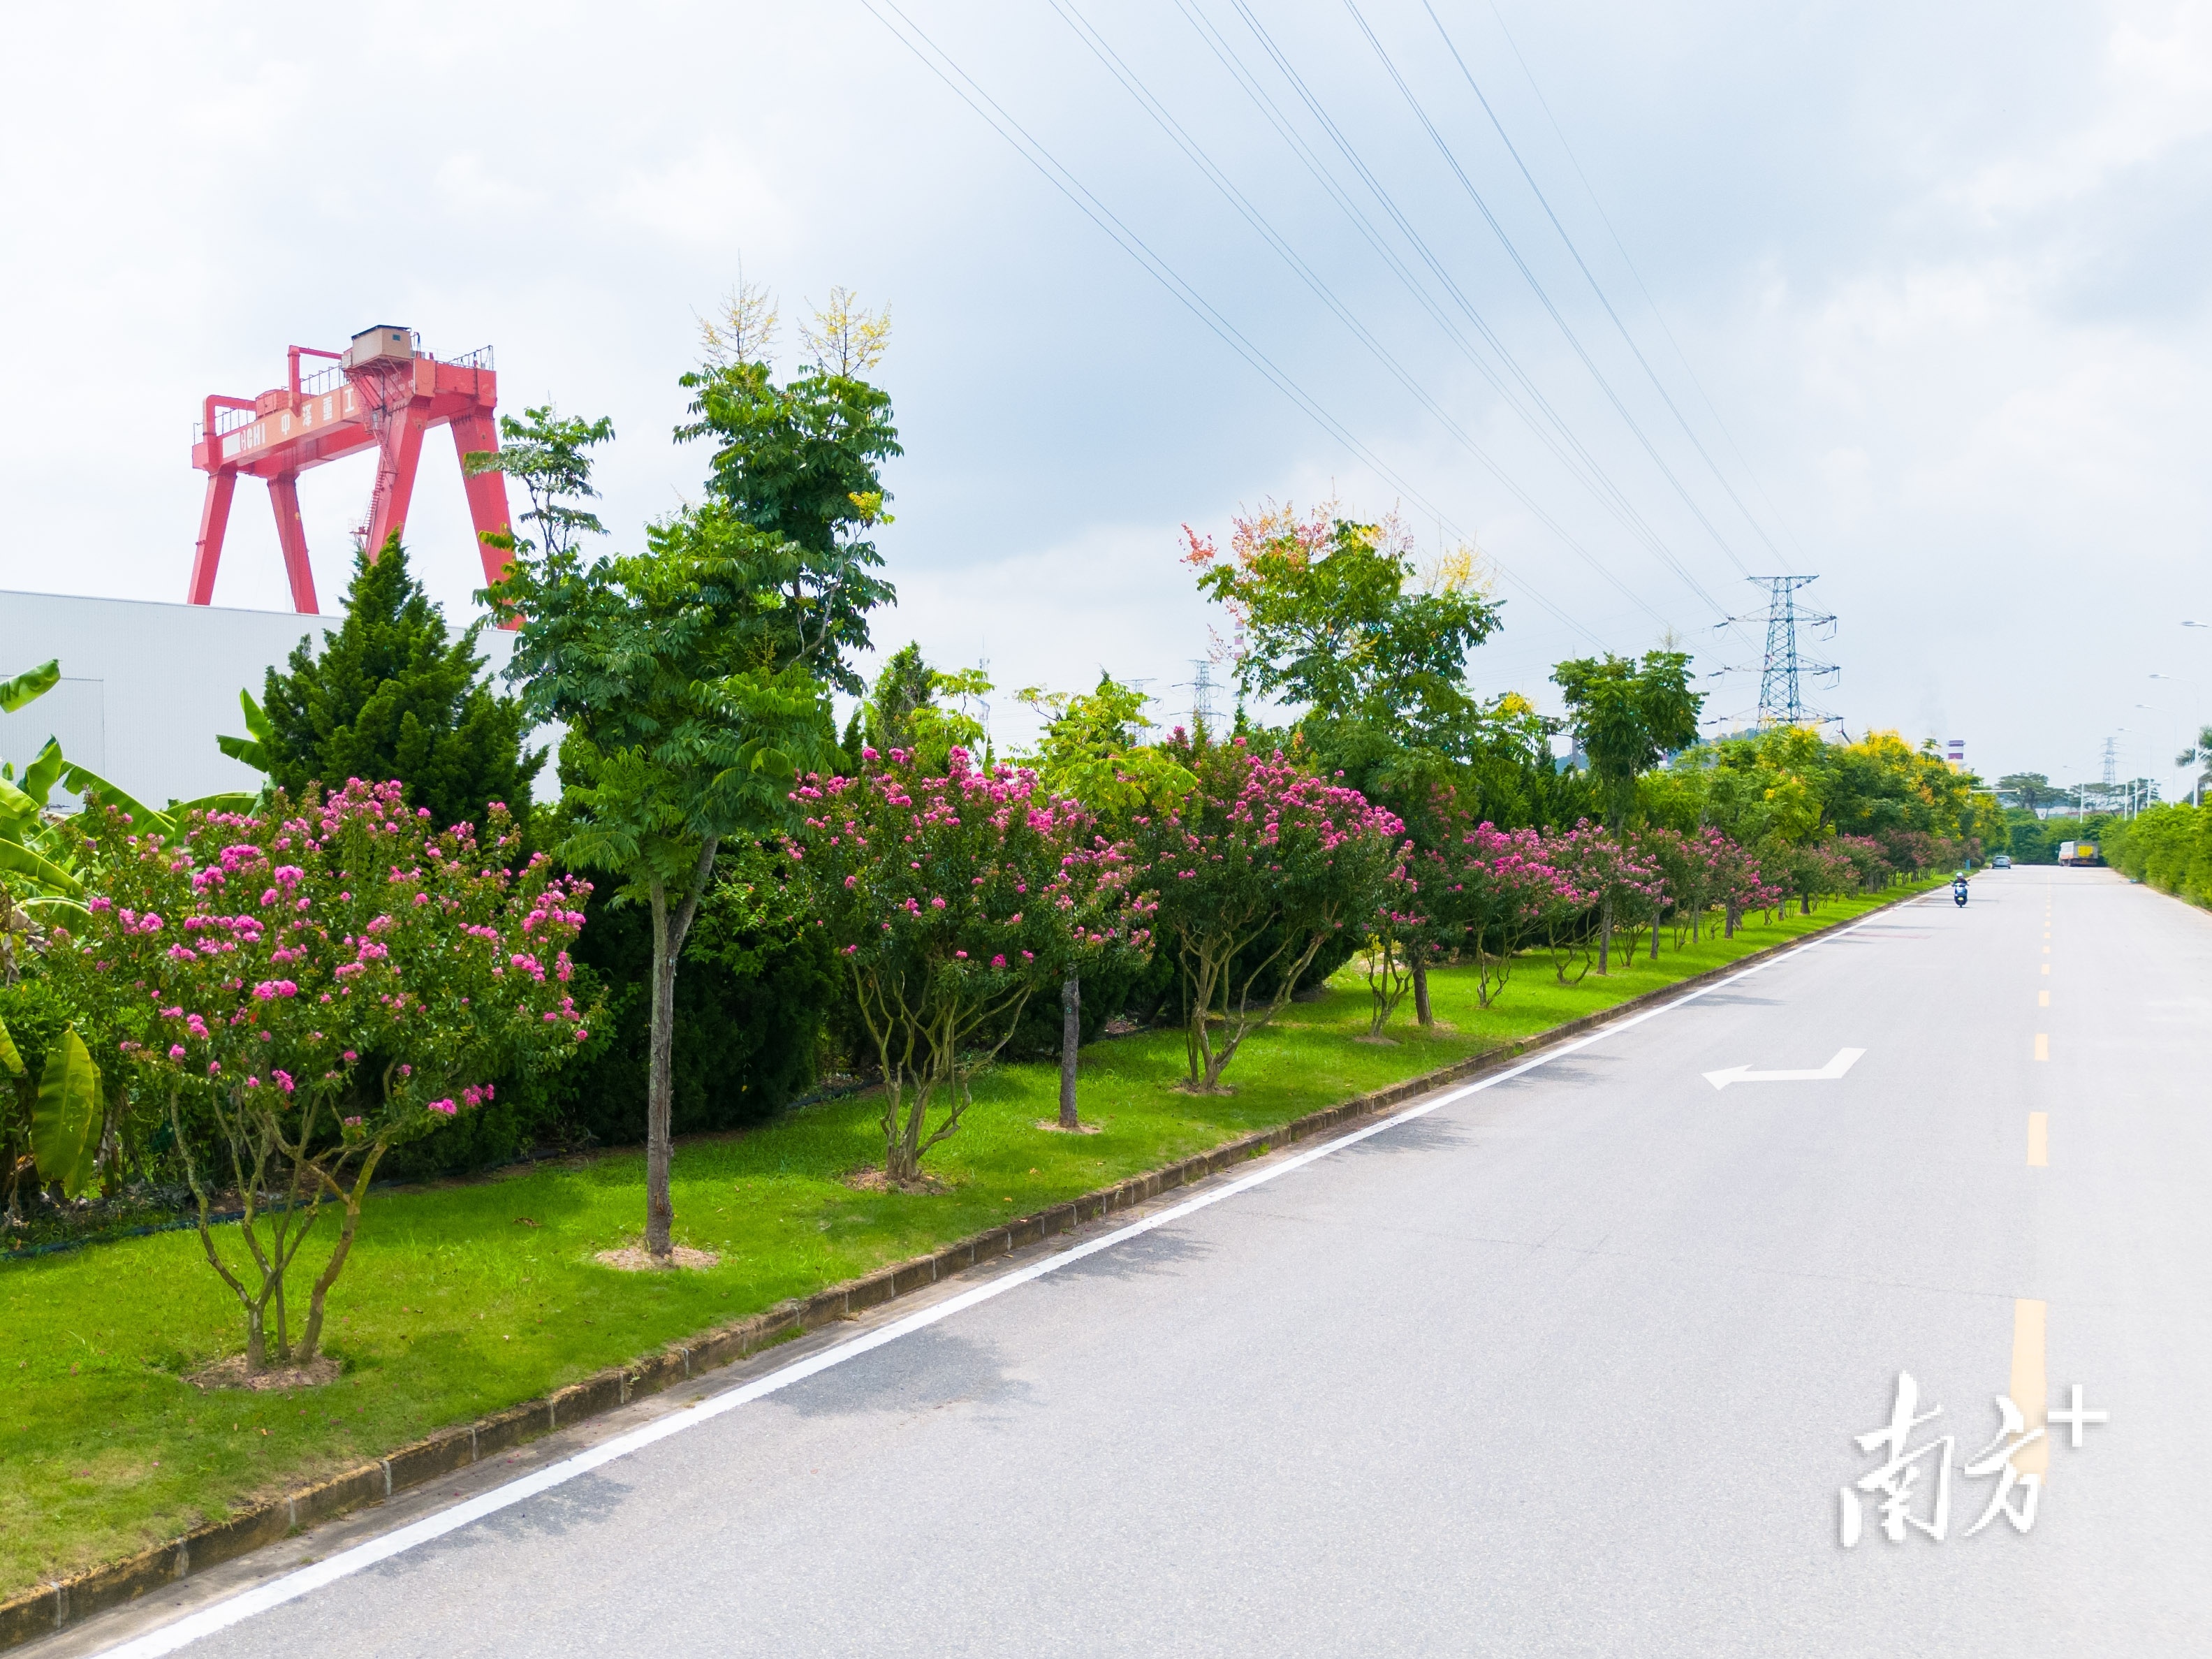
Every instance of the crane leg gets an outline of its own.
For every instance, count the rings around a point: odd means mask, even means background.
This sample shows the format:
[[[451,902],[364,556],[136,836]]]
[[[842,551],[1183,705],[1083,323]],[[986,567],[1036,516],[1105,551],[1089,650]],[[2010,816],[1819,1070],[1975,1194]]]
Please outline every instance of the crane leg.
[[[384,433],[379,453],[378,472],[372,498],[367,549],[372,562],[392,538],[403,537],[419,458],[426,416],[422,410],[411,405],[393,412]]]
[[[188,588],[187,603],[204,606],[210,603],[236,481],[235,473],[225,471],[210,474],[204,500],[203,515]]]
[[[286,474],[269,479],[269,489],[285,567],[295,609],[299,614],[317,615],[319,609],[298,502],[296,475]]]
[[[471,477],[466,473],[466,459],[471,453],[495,453],[498,447],[495,420],[488,410],[455,417],[451,423],[457,454],[463,464],[465,487],[487,587],[502,581],[511,553],[484,540],[487,536],[512,533],[504,473],[491,471]]]

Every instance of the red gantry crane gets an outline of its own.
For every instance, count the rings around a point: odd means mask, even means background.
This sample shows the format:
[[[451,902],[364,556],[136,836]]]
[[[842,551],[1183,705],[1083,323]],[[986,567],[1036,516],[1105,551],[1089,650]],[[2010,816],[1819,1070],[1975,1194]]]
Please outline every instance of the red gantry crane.
[[[295,346],[289,348],[287,384],[252,398],[208,396],[191,463],[210,475],[187,599],[191,605],[210,605],[232,498],[241,475],[267,482],[295,611],[313,615],[318,607],[298,503],[296,478],[302,471],[374,447],[379,459],[367,519],[357,532],[372,559],[404,525],[425,430],[450,424],[458,455],[496,450],[495,379],[489,347],[448,362],[424,354],[413,330],[382,325],[355,335],[344,353]],[[508,511],[503,474],[489,472],[463,478],[487,584],[499,580],[507,556],[482,542],[483,534],[508,531]],[[302,358],[331,359],[331,366],[302,377]]]

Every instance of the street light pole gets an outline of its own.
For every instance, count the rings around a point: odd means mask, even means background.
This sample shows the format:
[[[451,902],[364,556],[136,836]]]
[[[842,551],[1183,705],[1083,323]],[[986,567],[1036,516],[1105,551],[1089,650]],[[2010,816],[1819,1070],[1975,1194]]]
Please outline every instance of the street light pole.
[[[2183,684],[2191,693],[2192,710],[2201,711],[2192,714],[2192,750],[2200,748],[2194,739],[2201,735],[2203,726],[2201,712],[2203,704],[2200,686],[2192,678],[2154,672],[2148,678]],[[2202,782],[2206,763],[2205,757],[2199,753],[2191,792],[2192,805],[2202,806]],[[2180,625],[2190,628],[2203,628],[2207,624],[2185,621]]]

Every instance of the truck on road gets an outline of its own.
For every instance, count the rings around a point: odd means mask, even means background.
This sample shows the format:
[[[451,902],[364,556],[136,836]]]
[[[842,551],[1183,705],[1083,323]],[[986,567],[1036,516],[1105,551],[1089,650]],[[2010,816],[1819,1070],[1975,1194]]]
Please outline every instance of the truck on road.
[[[2094,842],[2069,841],[2060,843],[2057,861],[2060,866],[2088,866],[2096,865],[2099,857],[2098,848]]]

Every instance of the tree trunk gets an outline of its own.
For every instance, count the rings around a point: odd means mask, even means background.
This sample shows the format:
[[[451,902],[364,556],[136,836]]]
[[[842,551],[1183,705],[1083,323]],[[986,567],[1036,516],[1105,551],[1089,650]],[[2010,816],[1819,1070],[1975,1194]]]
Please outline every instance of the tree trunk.
[[[673,989],[684,943],[713,872],[720,837],[706,838],[680,905],[670,915],[665,882],[656,875],[650,884],[653,945],[649,1041],[647,1138],[647,1210],[646,1245],[649,1253],[665,1262],[671,1254],[673,1213],[671,1196],[673,1011]]]
[[[1662,929],[1661,918],[1655,908],[1652,927],[1650,958],[1654,963],[1658,960],[1660,953],[1660,936]]]
[[[308,1320],[299,1351],[299,1363],[306,1364],[317,1356],[324,1322],[327,1293],[343,1270],[357,1231],[362,1200],[386,1148],[380,1143],[372,1147],[355,1178],[350,1191],[338,1190],[343,1207],[339,1236],[331,1258],[312,1287]]]
[[[1079,1127],[1077,1097],[1077,1074],[1080,1034],[1080,988],[1079,974],[1070,969],[1061,986],[1062,1035],[1059,1105],[1059,1126],[1065,1130],[1077,1130]]]
[[[678,951],[672,942],[665,885],[656,879],[651,890],[653,938],[649,1033],[647,1139],[647,1208],[646,1244],[649,1254],[665,1261],[672,1251],[672,1206],[670,1186],[672,1151],[671,1138],[673,995]]]
[[[1612,902],[1609,895],[1601,899],[1600,930],[1597,971],[1602,977],[1609,973],[1608,962],[1610,940],[1613,923]]]
[[[1416,962],[1412,969],[1413,996],[1417,1024],[1424,1028],[1431,1028],[1434,1024],[1426,969],[1425,963]]]

